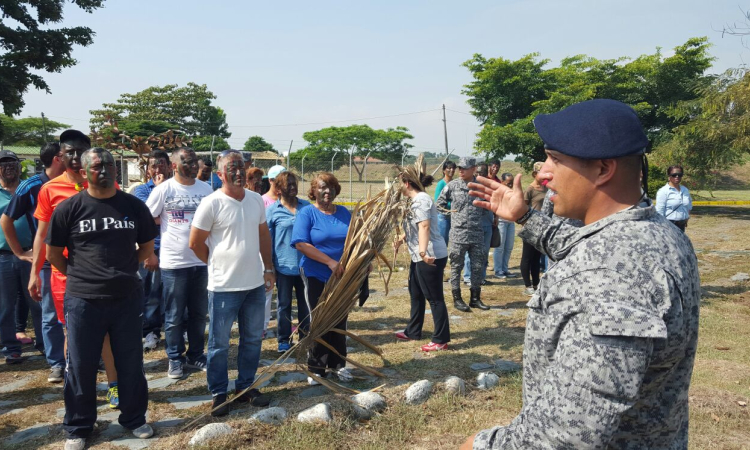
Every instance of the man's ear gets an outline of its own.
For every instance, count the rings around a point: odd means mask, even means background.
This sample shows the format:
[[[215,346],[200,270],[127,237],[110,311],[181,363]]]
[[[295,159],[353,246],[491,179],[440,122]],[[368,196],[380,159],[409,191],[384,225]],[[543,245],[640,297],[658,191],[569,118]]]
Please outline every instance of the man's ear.
[[[603,159],[590,162],[595,165],[595,178],[593,181],[594,186],[601,186],[609,182],[614,176],[618,168],[618,163],[616,159]]]

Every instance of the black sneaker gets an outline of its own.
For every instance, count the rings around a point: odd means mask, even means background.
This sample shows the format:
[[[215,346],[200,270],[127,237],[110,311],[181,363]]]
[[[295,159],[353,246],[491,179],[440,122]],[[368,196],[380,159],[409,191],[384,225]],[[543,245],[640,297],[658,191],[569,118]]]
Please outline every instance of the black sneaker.
[[[217,394],[219,395],[213,396],[211,416],[216,417],[224,416],[228,414],[230,409],[230,405],[227,405],[220,407],[219,406],[227,401],[227,394]]]
[[[6,364],[18,364],[22,363],[24,359],[20,353],[13,353],[5,357]]]
[[[241,403],[249,403],[253,406],[258,407],[264,407],[270,405],[270,398],[265,395],[260,393],[258,389],[252,389],[247,392],[241,395],[238,395],[235,399],[236,402]],[[239,390],[235,393],[239,394]]]
[[[202,371],[207,371],[207,360],[205,355],[201,355],[201,356],[194,360],[186,359],[185,367]]]

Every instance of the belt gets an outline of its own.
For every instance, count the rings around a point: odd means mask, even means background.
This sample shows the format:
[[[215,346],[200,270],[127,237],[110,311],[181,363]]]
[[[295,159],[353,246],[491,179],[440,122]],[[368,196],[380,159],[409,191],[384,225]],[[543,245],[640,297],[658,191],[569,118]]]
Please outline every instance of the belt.
[[[0,254],[8,254],[12,255],[14,254],[13,251],[9,250],[6,250],[0,249]],[[24,252],[29,250],[32,248],[30,247],[26,248],[21,249],[24,251]]]

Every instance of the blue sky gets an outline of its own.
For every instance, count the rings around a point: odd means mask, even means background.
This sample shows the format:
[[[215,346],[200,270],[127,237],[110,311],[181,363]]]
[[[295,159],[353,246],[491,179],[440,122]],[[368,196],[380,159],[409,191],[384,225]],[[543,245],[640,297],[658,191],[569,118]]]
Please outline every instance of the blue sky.
[[[444,147],[440,105],[465,113],[470,110],[460,89],[472,79],[461,63],[477,52],[487,57],[517,58],[536,51],[554,64],[566,55],[585,54],[602,59],[651,53],[660,46],[666,54],[692,36],[707,36],[714,45],[712,53],[717,59],[711,72],[720,72],[750,60],[750,53],[737,37],[720,37],[722,24],[742,19],[740,8],[750,9],[736,0],[623,0],[403,1],[369,1],[267,2],[216,0],[106,0],[105,7],[89,15],[67,3],[64,25],[87,25],[97,33],[93,45],[73,52],[80,64],[57,74],[45,74],[53,94],[30,90],[22,116],[45,114],[51,118],[87,130],[90,110],[117,99],[121,93],[133,93],[152,85],[204,83],[218,96],[214,103],[226,110],[233,148],[240,148],[249,135],[261,135],[284,152],[293,140],[293,150],[303,146],[302,133],[327,126],[366,123],[377,128],[407,126],[414,135],[415,151],[439,151]],[[448,110],[448,144],[460,155],[469,153],[479,125],[472,116]],[[271,127],[265,126],[323,122],[409,113],[419,111],[431,112],[363,121],[316,125]]]

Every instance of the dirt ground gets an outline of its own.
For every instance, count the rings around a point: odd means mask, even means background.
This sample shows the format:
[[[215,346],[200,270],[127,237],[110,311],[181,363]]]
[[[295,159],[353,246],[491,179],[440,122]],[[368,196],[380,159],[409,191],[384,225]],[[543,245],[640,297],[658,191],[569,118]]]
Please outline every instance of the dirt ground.
[[[488,391],[477,390],[474,363],[492,363],[498,359],[521,363],[527,301],[520,278],[500,281],[490,277],[492,284],[483,290],[483,300],[494,308],[487,312],[460,313],[450,306],[452,340],[449,351],[423,355],[418,346],[428,342],[432,331],[431,316],[427,314],[423,340],[416,342],[396,342],[393,333],[405,327],[409,313],[409,300],[406,288],[406,270],[394,273],[387,298],[380,280],[371,279],[371,299],[350,315],[349,329],[383,349],[383,359],[351,342],[351,357],[381,370],[387,377],[377,380],[360,371],[350,387],[363,391],[385,383],[381,391],[388,403],[388,410],[366,423],[352,420],[349,402],[324,390],[311,388],[302,380],[286,382],[296,366],[286,365],[263,390],[289,412],[289,419],[280,427],[247,423],[247,418],[258,409],[247,406],[220,420],[233,426],[236,432],[211,444],[211,448],[304,449],[454,449],[477,430],[509,422],[521,409],[521,372],[500,372],[500,386]],[[750,449],[750,323],[750,281],[731,281],[736,273],[750,273],[750,208],[695,207],[688,231],[699,259],[703,294],[699,348],[690,395],[690,449]],[[18,385],[0,395],[0,446],[17,449],[60,448],[65,439],[61,430],[62,386],[47,383],[47,364],[29,347],[24,350],[31,359],[18,366],[0,365],[0,387]],[[208,403],[180,410],[170,400],[197,397],[198,404],[208,394],[204,373],[192,373],[175,384],[149,390],[149,422],[194,418],[208,411]],[[91,448],[102,449],[144,445],[125,440],[110,414],[100,419],[90,442]],[[156,437],[148,442],[151,448],[164,449],[186,447],[194,431],[181,431],[185,422],[174,421],[158,424]],[[300,424],[293,419],[299,411],[323,401],[331,404],[335,421],[328,425]],[[433,396],[425,403],[417,406],[404,404],[404,392],[410,383],[424,379],[436,382]],[[163,345],[145,354],[147,378],[153,383],[165,378],[167,365]],[[463,398],[445,394],[440,383],[451,374],[465,379],[469,393]],[[44,431],[39,437],[16,443],[18,431],[40,426]],[[275,338],[264,340],[262,358],[271,361],[277,358]],[[518,274],[521,245],[517,238],[510,269]],[[236,368],[237,335],[234,331],[230,368]],[[111,412],[105,405],[104,391],[99,391],[100,416]]]

